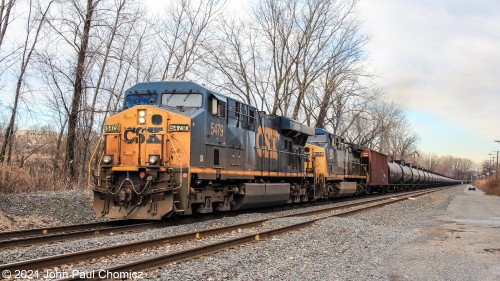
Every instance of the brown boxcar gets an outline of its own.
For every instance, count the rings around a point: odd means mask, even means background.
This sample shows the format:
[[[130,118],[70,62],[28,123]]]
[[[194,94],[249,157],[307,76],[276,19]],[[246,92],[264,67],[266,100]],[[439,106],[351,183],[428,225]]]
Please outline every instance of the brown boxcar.
[[[368,176],[367,183],[368,186],[387,186],[389,182],[388,179],[388,156],[368,149],[361,152],[361,163],[366,165],[367,172]]]

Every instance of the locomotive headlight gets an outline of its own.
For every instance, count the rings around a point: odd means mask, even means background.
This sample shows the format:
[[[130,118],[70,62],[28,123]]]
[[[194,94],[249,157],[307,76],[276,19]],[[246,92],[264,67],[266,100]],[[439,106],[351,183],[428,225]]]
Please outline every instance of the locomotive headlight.
[[[145,124],[146,120],[146,111],[144,110],[139,110],[138,113],[139,117],[138,120],[140,124]]]
[[[102,159],[102,163],[106,165],[110,165],[113,161],[113,155],[105,154]]]
[[[159,155],[149,155],[148,162],[149,165],[157,165],[159,161]]]

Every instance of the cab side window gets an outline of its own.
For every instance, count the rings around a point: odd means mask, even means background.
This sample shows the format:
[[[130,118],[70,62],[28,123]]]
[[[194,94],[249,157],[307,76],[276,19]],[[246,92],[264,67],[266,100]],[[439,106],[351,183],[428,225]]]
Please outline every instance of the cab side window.
[[[209,104],[210,108],[209,107],[210,113],[214,116],[216,116],[225,119],[226,115],[226,103],[217,99],[218,98],[212,97],[211,96]]]
[[[248,110],[249,114],[248,119],[248,129],[252,131],[255,131],[256,129],[256,122],[257,124],[256,115],[256,109],[252,107],[249,107]]]

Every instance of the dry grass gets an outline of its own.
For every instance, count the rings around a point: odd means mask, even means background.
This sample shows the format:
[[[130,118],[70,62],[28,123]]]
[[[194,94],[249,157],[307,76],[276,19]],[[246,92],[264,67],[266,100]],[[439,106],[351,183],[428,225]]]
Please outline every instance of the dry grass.
[[[48,191],[54,191],[67,190],[68,186],[63,179],[55,175],[53,171],[49,171],[45,169],[35,168],[22,168],[5,165],[0,165],[0,193],[20,193],[25,192]]]
[[[495,195],[500,196],[500,179],[495,179],[493,176],[492,178],[479,180],[474,183],[477,187],[489,195]]]

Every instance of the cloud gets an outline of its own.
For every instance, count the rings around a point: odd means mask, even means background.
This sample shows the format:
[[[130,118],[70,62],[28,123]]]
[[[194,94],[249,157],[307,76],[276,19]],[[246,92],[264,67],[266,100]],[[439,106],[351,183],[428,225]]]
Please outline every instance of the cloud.
[[[365,23],[363,27],[373,39],[368,48],[371,64],[375,66],[389,97],[409,109],[426,112],[457,126],[466,126],[471,133],[486,139],[500,139],[500,132],[496,133],[492,126],[498,128],[500,124],[500,59],[500,1],[464,1],[391,0],[371,1],[366,0],[359,3],[361,16]]]

